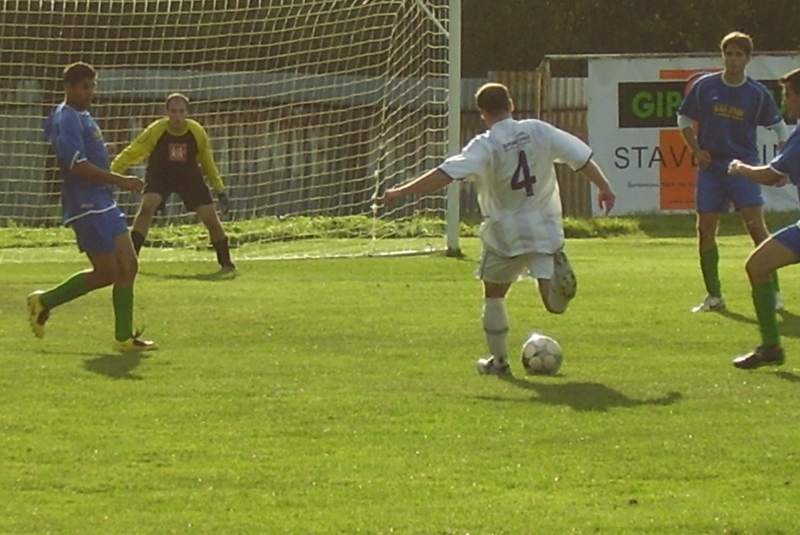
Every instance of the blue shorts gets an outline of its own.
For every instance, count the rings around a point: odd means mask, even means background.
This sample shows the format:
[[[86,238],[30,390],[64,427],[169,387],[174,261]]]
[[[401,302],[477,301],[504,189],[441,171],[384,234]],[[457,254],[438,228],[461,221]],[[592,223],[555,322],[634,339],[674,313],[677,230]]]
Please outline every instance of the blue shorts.
[[[800,257],[800,222],[784,227],[772,235],[772,238],[787,248]]]
[[[105,212],[83,216],[70,223],[76,235],[79,251],[88,253],[101,254],[113,253],[116,248],[115,240],[118,235],[128,232],[127,224],[124,215],[118,207],[114,208]]]
[[[763,199],[760,184],[740,176],[733,176],[723,171],[707,169],[699,169],[696,184],[696,212],[726,213],[731,202],[737,211],[749,206],[763,206]]]

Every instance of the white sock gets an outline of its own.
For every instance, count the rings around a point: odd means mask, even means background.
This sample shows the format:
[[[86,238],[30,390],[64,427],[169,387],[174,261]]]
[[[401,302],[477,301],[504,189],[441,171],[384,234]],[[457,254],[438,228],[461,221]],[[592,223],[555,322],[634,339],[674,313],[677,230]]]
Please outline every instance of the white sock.
[[[486,298],[484,303],[482,319],[488,348],[491,355],[498,360],[503,361],[507,360],[507,337],[509,329],[509,325],[504,298]]]

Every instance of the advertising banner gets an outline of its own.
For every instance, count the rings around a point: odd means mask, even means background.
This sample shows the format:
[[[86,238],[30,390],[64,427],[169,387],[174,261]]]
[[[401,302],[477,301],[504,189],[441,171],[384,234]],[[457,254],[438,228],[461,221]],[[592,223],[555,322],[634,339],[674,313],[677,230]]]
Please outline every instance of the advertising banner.
[[[696,164],[676,125],[676,112],[689,85],[698,75],[722,70],[722,57],[623,57],[590,58],[588,74],[588,137],[597,161],[605,171],[618,196],[614,214],[693,211]],[[777,81],[783,74],[800,66],[800,55],[764,56],[753,56],[747,67],[747,75],[765,84],[773,93],[777,102],[781,105],[781,88]],[[790,185],[782,188],[762,187],[766,210],[800,211],[797,189]],[[767,163],[777,151],[777,140],[774,132],[764,128],[758,128],[758,142],[762,163]],[[791,131],[795,124],[787,119]],[[598,214],[598,206],[592,209]]]

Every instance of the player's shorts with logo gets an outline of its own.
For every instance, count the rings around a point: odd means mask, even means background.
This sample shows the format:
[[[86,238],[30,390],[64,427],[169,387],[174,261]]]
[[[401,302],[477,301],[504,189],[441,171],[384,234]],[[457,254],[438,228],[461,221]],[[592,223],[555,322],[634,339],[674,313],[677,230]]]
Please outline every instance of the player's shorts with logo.
[[[88,253],[103,254],[113,253],[116,248],[116,237],[128,232],[127,224],[123,212],[115,205],[112,209],[99,213],[90,213],[69,223],[75,233],[79,251]]]
[[[730,175],[727,171],[715,168],[699,169],[697,176],[696,189],[696,212],[721,213],[727,212],[731,202],[737,211],[749,206],[763,206],[763,199],[760,184],[742,177]]]

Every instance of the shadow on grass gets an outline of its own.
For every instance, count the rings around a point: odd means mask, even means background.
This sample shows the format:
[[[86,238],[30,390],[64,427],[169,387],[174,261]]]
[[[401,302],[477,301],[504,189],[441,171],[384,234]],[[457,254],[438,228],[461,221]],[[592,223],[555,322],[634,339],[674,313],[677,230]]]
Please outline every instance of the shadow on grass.
[[[787,310],[781,310],[776,313],[780,320],[778,326],[781,335],[794,338],[800,338],[800,316]],[[736,312],[727,309],[716,313],[724,317],[733,321],[757,326],[757,321],[754,317],[746,316]],[[757,329],[753,332],[757,336]]]
[[[84,361],[84,368],[88,371],[115,379],[134,380],[143,380],[141,376],[132,372],[138,367],[143,356],[138,353],[124,353],[120,354],[112,354],[102,355]]]
[[[159,278],[169,280],[185,280],[208,281],[224,281],[233,280],[238,277],[238,272],[234,271],[226,271],[221,270],[211,273],[184,273],[178,274],[174,273],[166,274],[139,271],[140,276]]]
[[[696,237],[696,214],[690,214],[638,214],[630,217],[637,221],[639,229],[647,236],[653,238],[659,238]],[[738,213],[733,212],[722,214],[720,218],[719,235],[724,236],[741,236],[745,240],[749,240]],[[768,211],[764,214],[768,229],[775,230],[797,222],[797,212],[793,211],[781,212]]]
[[[728,307],[725,310],[714,312],[730,320],[753,325],[757,325],[757,322],[755,318],[750,316],[746,316],[737,312],[731,311]],[[702,315],[708,312],[701,312]]]
[[[800,376],[794,373],[785,371],[778,371],[774,374],[786,381],[796,383],[800,383]]]
[[[778,316],[782,319],[782,323],[779,324],[779,328],[782,335],[793,337],[800,337],[800,316],[787,310],[782,310],[777,312]]]
[[[633,408],[643,406],[664,406],[671,405],[682,399],[682,395],[678,392],[670,392],[661,397],[641,400],[631,398],[613,389],[598,383],[583,382],[579,383],[542,383],[510,376],[501,376],[499,379],[516,387],[536,393],[537,397],[531,399],[531,401],[553,405],[564,405],[580,411],[605,411],[611,408]],[[496,397],[484,397],[484,399],[508,401],[506,399]]]

